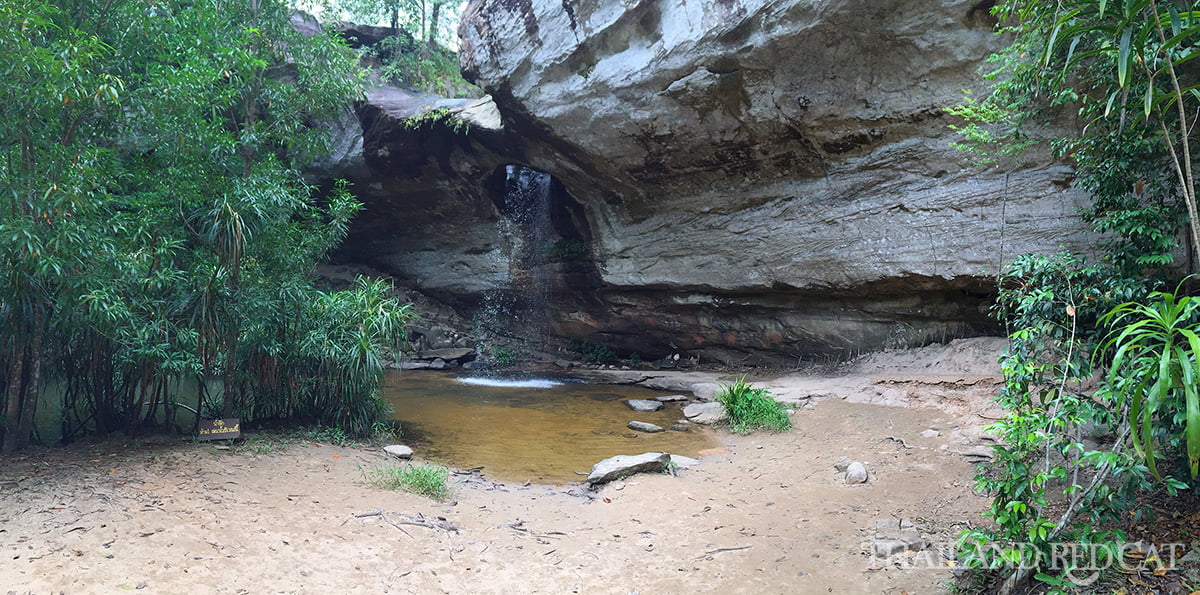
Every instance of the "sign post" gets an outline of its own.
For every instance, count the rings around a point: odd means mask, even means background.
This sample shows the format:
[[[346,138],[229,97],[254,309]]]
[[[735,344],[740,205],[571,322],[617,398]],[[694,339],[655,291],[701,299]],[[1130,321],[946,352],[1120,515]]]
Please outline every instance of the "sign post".
[[[199,424],[198,435],[198,440],[216,440],[235,439],[240,437],[240,418],[231,418],[229,419],[201,420]]]

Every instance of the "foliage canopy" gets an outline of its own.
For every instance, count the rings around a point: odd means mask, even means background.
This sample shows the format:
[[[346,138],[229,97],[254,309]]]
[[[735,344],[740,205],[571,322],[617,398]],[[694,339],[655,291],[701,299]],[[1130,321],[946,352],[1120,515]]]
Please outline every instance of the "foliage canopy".
[[[342,114],[360,93],[351,52],[329,35],[303,36],[290,26],[291,10],[279,1],[194,0],[157,2],[69,0],[60,2],[0,0],[0,123],[0,385],[3,389],[4,448],[15,449],[31,439],[41,394],[53,388],[52,412],[67,438],[85,429],[103,432],[155,424],[174,426],[180,406],[208,415],[238,415],[246,419],[301,416],[365,433],[384,409],[376,394],[383,356],[401,341],[408,308],[394,301],[383,283],[362,281],[346,292],[324,292],[314,286],[314,265],[342,239],[359,205],[341,188],[318,200],[299,170],[323,150],[328,139],[319,124]],[[190,408],[184,393],[198,392]]]

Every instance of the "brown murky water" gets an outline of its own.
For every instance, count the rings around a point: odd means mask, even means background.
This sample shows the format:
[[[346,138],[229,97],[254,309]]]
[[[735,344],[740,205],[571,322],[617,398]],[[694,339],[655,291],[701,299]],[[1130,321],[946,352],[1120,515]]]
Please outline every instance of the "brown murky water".
[[[459,468],[483,467],[483,473],[493,479],[555,483],[579,481],[595,462],[615,455],[660,452],[696,457],[699,450],[720,444],[708,429],[692,427],[690,432],[667,431],[649,434],[627,429],[628,421],[645,421],[666,428],[682,417],[681,404],[667,402],[662,410],[650,413],[633,412],[623,401],[632,398],[647,398],[668,394],[638,387],[584,384],[567,382],[547,388],[482,386],[462,383],[450,374],[423,372],[389,373],[384,382],[384,396],[395,410],[393,417],[403,422],[404,440],[416,448],[421,457]]]

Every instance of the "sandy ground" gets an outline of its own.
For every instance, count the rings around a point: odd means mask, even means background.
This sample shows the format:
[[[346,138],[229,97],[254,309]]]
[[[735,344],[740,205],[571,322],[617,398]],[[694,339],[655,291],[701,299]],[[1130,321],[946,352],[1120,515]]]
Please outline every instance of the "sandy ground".
[[[838,377],[787,376],[764,383],[792,400],[814,403],[794,413],[795,430],[784,434],[720,435],[726,446],[678,475],[640,475],[606,486],[588,498],[579,487],[499,484],[468,475],[459,475],[452,503],[367,487],[361,470],[389,462],[380,451],[300,443],[277,453],[258,454],[163,438],[139,443],[113,441],[30,452],[0,461],[0,591],[43,593],[110,593],[130,590],[151,593],[771,593],[944,593],[949,571],[903,568],[906,558],[882,560],[872,553],[876,519],[910,519],[928,541],[949,542],[967,523],[978,523],[988,500],[972,492],[974,470],[959,453],[978,444],[997,380],[951,364],[955,357],[995,357],[990,345],[960,344],[953,353],[893,354],[896,366],[867,362]],[[866,462],[873,476],[866,485],[848,486],[832,466],[842,456]],[[941,370],[924,369],[929,362],[946,364]],[[931,427],[940,435],[921,437]]]

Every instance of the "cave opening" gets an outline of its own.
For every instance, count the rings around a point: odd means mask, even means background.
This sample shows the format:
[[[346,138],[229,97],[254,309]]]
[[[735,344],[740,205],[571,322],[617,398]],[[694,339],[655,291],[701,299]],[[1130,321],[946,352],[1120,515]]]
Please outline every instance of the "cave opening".
[[[591,230],[585,208],[569,192],[560,180],[549,173],[520,164],[508,164],[495,169],[484,182],[487,193],[500,216],[534,233],[548,232],[556,241],[577,244],[581,247],[590,246],[592,238]],[[543,230],[528,229],[535,226],[542,226]]]

